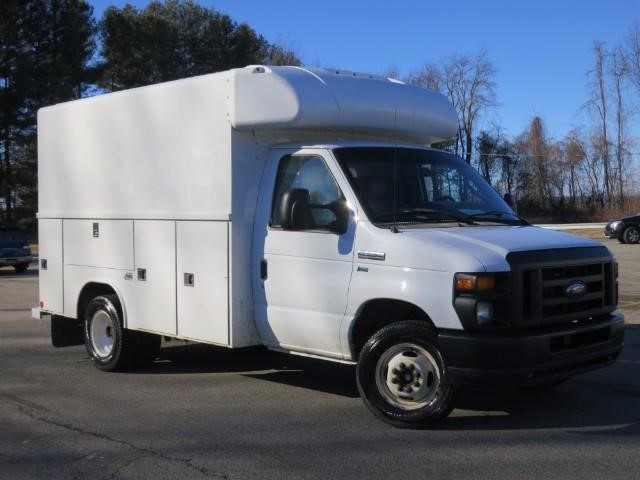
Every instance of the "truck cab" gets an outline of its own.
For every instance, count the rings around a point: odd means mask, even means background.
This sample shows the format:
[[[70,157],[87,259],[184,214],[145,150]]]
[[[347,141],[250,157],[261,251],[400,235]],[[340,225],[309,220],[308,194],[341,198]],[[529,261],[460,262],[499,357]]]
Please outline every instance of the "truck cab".
[[[446,391],[469,387],[484,388],[557,384],[574,374],[613,363],[621,350],[624,319],[616,312],[617,266],[609,251],[598,242],[536,227],[519,217],[474,169],[451,153],[405,145],[345,142],[341,144],[273,148],[263,179],[254,239],[254,282],[256,322],[262,339],[270,348],[359,362],[358,381],[363,397],[373,411],[399,424],[420,416],[428,404],[432,413],[450,400]]]

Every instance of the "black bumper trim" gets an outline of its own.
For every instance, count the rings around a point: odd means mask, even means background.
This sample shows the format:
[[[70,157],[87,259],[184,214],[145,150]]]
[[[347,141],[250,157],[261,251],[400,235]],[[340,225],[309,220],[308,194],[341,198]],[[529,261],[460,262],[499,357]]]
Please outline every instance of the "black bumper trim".
[[[615,312],[606,319],[586,325],[546,328],[538,332],[521,335],[515,334],[508,336],[445,330],[439,332],[439,344],[447,366],[447,372],[455,386],[469,388],[505,388],[523,386],[567,377],[613,363],[622,350],[624,339],[624,318],[622,314]],[[567,348],[557,349],[559,343],[567,344]],[[581,340],[592,337],[593,343],[586,342]],[[575,342],[576,337],[582,341]]]

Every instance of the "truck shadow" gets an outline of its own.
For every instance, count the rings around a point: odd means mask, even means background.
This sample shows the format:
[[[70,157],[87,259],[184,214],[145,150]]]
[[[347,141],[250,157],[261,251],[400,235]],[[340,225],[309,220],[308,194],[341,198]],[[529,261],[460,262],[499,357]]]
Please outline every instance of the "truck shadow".
[[[555,390],[546,392],[519,390],[496,392],[463,392],[456,405],[456,410],[437,428],[441,430],[478,430],[565,429],[578,435],[640,435],[639,415],[637,409],[640,404],[640,388],[635,388],[620,384],[589,379],[589,376],[578,376]]]
[[[577,376],[551,391],[515,390],[493,391],[462,391],[452,414],[435,428],[439,430],[487,430],[564,429],[577,435],[640,435],[639,413],[640,405],[640,384],[631,380],[639,377],[640,325],[629,325],[627,329],[627,341],[623,358],[616,364],[603,370]],[[261,347],[232,350],[200,344],[164,347],[152,367],[134,372],[148,374],[234,373],[259,380],[323,392],[351,399],[359,398],[355,377],[355,366],[341,364],[273,352]]]
[[[359,396],[355,382],[355,366],[348,365],[274,352],[262,347],[256,347],[233,350],[201,344],[191,344],[163,347],[153,366],[135,371],[131,373],[160,374],[222,373],[235,373],[257,379],[354,398]]]

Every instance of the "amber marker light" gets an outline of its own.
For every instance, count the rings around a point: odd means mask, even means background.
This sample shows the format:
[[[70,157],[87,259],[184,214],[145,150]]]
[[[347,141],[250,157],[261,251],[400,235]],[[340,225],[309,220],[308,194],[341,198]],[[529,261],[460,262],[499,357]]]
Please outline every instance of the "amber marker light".
[[[474,285],[475,277],[470,275],[461,274],[457,274],[455,279],[455,283],[456,291],[461,292],[469,292],[474,290]]]
[[[457,292],[465,293],[476,292],[486,292],[494,290],[496,287],[496,280],[495,276],[489,275],[475,275],[458,273],[455,277],[455,288]]]

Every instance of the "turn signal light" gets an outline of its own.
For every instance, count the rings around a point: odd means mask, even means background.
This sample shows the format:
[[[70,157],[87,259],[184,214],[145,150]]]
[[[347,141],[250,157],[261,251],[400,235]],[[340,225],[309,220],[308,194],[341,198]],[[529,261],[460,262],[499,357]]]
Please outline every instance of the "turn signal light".
[[[496,286],[496,277],[492,275],[484,275],[462,274],[460,273],[455,275],[455,288],[457,292],[467,293],[477,291],[486,292],[495,290]]]
[[[472,291],[474,288],[474,277],[465,275],[457,275],[455,282],[457,291]]]

